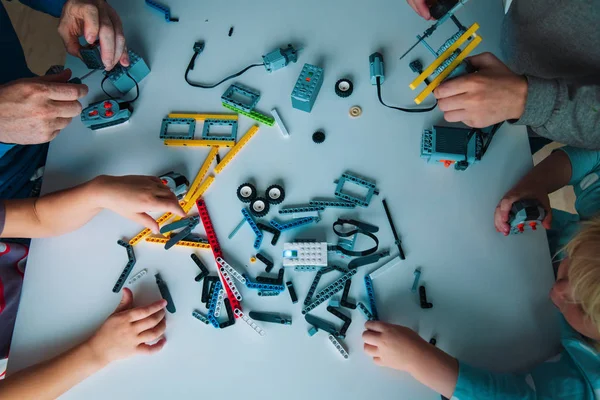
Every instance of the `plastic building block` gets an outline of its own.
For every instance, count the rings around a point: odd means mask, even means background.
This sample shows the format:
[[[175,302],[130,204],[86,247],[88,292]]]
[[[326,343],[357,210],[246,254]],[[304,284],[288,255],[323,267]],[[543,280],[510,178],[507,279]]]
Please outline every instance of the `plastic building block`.
[[[264,66],[266,70],[270,73],[283,68],[287,66],[291,62],[296,63],[300,49],[296,49],[290,44],[285,48],[279,48],[274,50],[267,54],[262,56]]]
[[[327,311],[339,318],[344,322],[344,324],[341,330],[339,331],[341,336],[345,336],[346,332],[350,325],[352,321],[352,319],[341,312],[335,307],[331,306],[327,306]]]
[[[275,228],[271,226],[266,225],[260,222],[257,222],[257,225],[261,231],[265,231],[270,233],[273,235],[271,243],[274,247],[276,245],[280,236],[281,232]]]
[[[225,297],[225,293],[224,289],[220,289],[218,292],[217,298],[217,302],[216,307],[213,313],[214,317],[218,318],[220,315],[222,304]]]
[[[375,183],[371,182],[355,176],[345,172],[337,182],[337,186],[335,190],[335,197],[348,202],[354,203],[359,206],[363,207],[367,207],[369,204],[373,195],[375,194],[379,194],[379,192],[375,187]],[[344,193],[343,189],[346,182],[349,182],[368,189],[366,196],[362,199],[350,194]]]
[[[160,136],[159,134],[160,139],[169,139],[190,140],[194,138],[196,125],[196,120],[191,118],[163,118],[161,125]],[[188,126],[188,130],[186,134],[178,133],[169,133],[169,127],[173,125],[179,125]]]
[[[264,283],[253,282],[246,274],[242,274],[246,280],[246,287],[263,291],[266,291],[281,292],[285,290],[285,286],[281,285],[268,284]]]
[[[192,233],[186,237],[186,241],[197,243],[205,244],[210,246],[208,242],[208,239],[201,237],[198,235]]]
[[[194,119],[197,121],[204,121],[212,119],[221,120],[232,120],[238,121],[238,115],[234,114],[223,114],[189,113],[171,113],[166,117],[171,118],[188,118]]]
[[[420,280],[421,270],[420,268],[416,268],[414,272],[414,277],[413,284],[411,290],[414,293],[418,292],[417,291],[419,280]]]
[[[228,298],[224,298],[224,304],[227,314],[228,320],[219,324],[219,328],[222,329],[234,325],[235,321],[235,319],[231,304]]]
[[[509,218],[508,222],[511,228],[510,233],[515,234],[524,232],[526,227],[532,230],[536,230],[538,225],[543,221],[546,216],[546,212],[542,205],[537,200],[521,200],[514,203],[513,204],[509,213]]]
[[[209,301],[208,310],[208,318],[210,322],[215,328],[219,328],[219,323],[214,314],[217,307],[218,299],[220,290],[222,289],[222,285],[220,281],[217,281],[213,286],[211,290],[212,294]]]
[[[202,322],[207,325],[210,323],[209,319],[205,316],[199,311],[198,310],[194,310],[191,315]]]
[[[281,293],[281,291],[275,291],[265,290],[261,290],[263,291],[258,291],[258,295],[261,297],[279,296]]]
[[[218,265],[222,268],[230,275],[241,283],[244,284],[246,283],[246,279],[233,267],[220,257],[219,256],[216,260]]]
[[[179,240],[175,245],[175,246],[195,248],[202,249],[211,249],[210,244],[199,242],[184,240]],[[166,245],[170,239],[157,237],[147,237],[145,240],[146,242]]]
[[[170,9],[167,7],[159,3],[152,0],[145,0],[145,3],[153,9],[157,11],[163,15],[165,19],[166,22],[178,22],[179,20],[180,19],[171,17]]]
[[[313,336],[318,332],[318,328],[317,328],[313,326],[308,330],[308,335],[312,337]]]
[[[284,243],[283,254],[283,267],[304,266],[327,266],[328,259],[327,255],[328,251],[326,242],[295,242],[291,243]]]
[[[229,288],[235,297],[237,301],[242,301],[242,297],[238,289],[237,288],[233,279],[225,267],[221,266],[220,265],[219,271],[223,279],[225,284],[224,286]]]
[[[278,284],[278,278],[274,278],[269,276],[258,276],[254,279],[259,283]]]
[[[331,297],[336,293],[343,289],[346,281],[352,278],[352,277],[356,272],[356,268],[348,272],[326,287],[322,290],[316,295],[314,300],[301,311],[304,315],[319,305],[327,300]]]
[[[372,281],[369,275],[366,275],[364,278],[365,287],[367,294],[371,310],[371,315],[372,313],[374,321],[379,319],[377,308],[376,305],[374,290]]]
[[[309,64],[305,64],[299,76],[291,94],[292,106],[293,108],[310,113],[323,82],[323,68]]]
[[[272,313],[262,312],[250,311],[249,314],[250,318],[260,321],[279,324],[286,325],[292,325],[292,318],[285,318],[278,314]]]
[[[215,177],[211,175],[207,177],[196,191],[192,195],[188,201],[182,206],[183,209],[186,214],[188,213],[199,198],[205,193],[215,180]]]
[[[389,256],[390,254],[389,249],[381,252],[373,254],[363,257],[357,258],[351,261],[348,265],[348,269],[355,269],[359,267],[377,262],[381,258]]]
[[[422,309],[428,309],[433,307],[433,304],[427,301],[427,295],[426,291],[425,286],[421,285],[419,288],[420,305]]]
[[[164,226],[160,228],[160,233],[164,234],[180,228],[187,227],[188,225],[192,225],[196,226],[199,222],[199,218],[198,216],[195,216],[191,217],[185,218],[175,222],[165,225]]]
[[[133,284],[142,278],[148,273],[147,269],[143,269],[137,273],[131,278],[129,279],[128,284],[131,285]]]
[[[278,272],[277,282],[279,285],[283,285],[285,271],[284,268],[280,268]]]
[[[300,272],[314,272],[319,270],[323,268],[322,267],[312,266],[295,266],[294,269],[295,271]]]
[[[286,282],[286,284],[292,303],[295,304],[298,302],[298,298],[294,287],[292,282],[290,281]]]
[[[201,272],[200,273],[200,274],[195,277],[195,282],[199,282],[210,274],[207,268],[202,262],[196,254],[191,254],[191,258],[194,262],[199,268]]]
[[[340,306],[351,309],[356,309],[357,305],[348,301],[349,291],[351,286],[352,280],[350,279],[345,282],[345,283],[341,300],[340,301]]]
[[[273,227],[281,232],[288,230],[294,229],[311,223],[320,221],[320,218],[316,217],[309,217],[307,218],[302,218],[294,220],[290,222],[284,223],[280,223],[274,220],[271,220],[270,223]]]
[[[482,135],[475,133],[475,130],[468,128],[433,126],[432,129],[423,131],[421,146],[421,158],[427,160],[427,163],[439,163],[445,167],[449,167],[453,165],[455,169],[460,170],[467,168],[461,166],[464,162],[469,165],[478,163],[482,158],[483,140]]]
[[[164,247],[167,251],[173,246],[175,245],[189,235],[193,229],[197,226],[199,222],[197,217],[192,217],[188,222],[187,227],[180,231],[169,239],[168,240]]]
[[[376,52],[369,56],[370,72],[370,80],[372,85],[377,85],[377,81],[379,77],[379,83],[383,85],[384,79],[385,81],[383,56],[380,53]]]
[[[146,228],[129,241],[129,245],[133,246],[138,243],[144,238],[151,234],[152,232],[150,229]],[[167,221],[173,217],[173,213],[167,212],[157,219],[156,218],[156,222],[160,225]],[[182,204],[180,201],[180,205]]]
[[[346,348],[331,334],[329,334],[328,338],[340,354],[344,359],[348,359],[349,358],[349,354]]]
[[[356,240],[358,235],[355,234],[349,237],[339,237],[338,242],[337,246],[348,251],[353,251],[355,246]],[[343,257],[345,255],[339,250],[335,251]]]
[[[211,288],[214,283],[219,280],[219,278],[214,276],[208,276],[203,280],[203,285],[201,297],[201,302],[204,303],[208,303],[210,299],[211,295]]]
[[[265,336],[266,334],[267,333],[250,318],[244,314],[241,310],[235,308],[234,312],[237,317],[241,319],[257,333],[261,336]]]
[[[241,109],[226,103],[221,103],[224,107],[243,115],[268,126],[272,126],[275,124],[275,120],[273,118],[260,113],[254,110],[250,112],[245,111]]]
[[[104,74],[117,90],[123,94],[127,93],[143,80],[150,72],[150,70],[144,60],[138,55],[131,50],[128,50],[130,65],[126,67],[118,65],[110,71],[105,71]]]
[[[200,169],[189,188],[188,192],[184,198],[184,202],[188,203],[192,197],[201,185],[208,172],[208,170],[216,157],[218,153],[218,147],[212,147],[207,157],[202,165]]]
[[[340,306],[340,301],[339,299],[331,298],[329,301],[328,306],[336,308],[339,308]],[[346,282],[350,282],[352,281],[348,281]]]
[[[276,108],[271,109],[271,113],[275,121],[275,123],[284,137],[289,137],[290,135],[288,130],[284,124]]]
[[[249,113],[253,111],[260,98],[260,93],[247,88],[242,87],[236,84],[232,84],[225,92],[221,97],[222,103],[227,104],[231,106]],[[249,99],[243,102],[235,99],[234,94],[237,98],[242,97]]]
[[[215,173],[220,173],[225,167],[249,141],[258,131],[259,127],[255,125],[249,129],[245,135],[238,142],[227,154],[215,168]]]
[[[247,219],[243,218],[242,219],[234,229],[228,236],[228,239],[232,239],[246,222],[246,220]]]
[[[400,259],[404,260],[405,259],[405,255],[401,244],[401,241],[398,234],[392,219],[391,214],[387,205],[386,199],[382,199],[382,204],[391,229],[395,240],[394,243],[397,247],[399,251],[399,255]]]
[[[277,184],[273,184],[268,187],[265,192],[265,196],[267,200],[271,205],[275,205],[279,204],[283,202],[285,198],[285,191],[282,186]]]
[[[257,253],[256,256],[256,258],[266,265],[265,272],[269,273],[272,269],[274,266],[274,262],[263,254],[259,253]]]
[[[400,257],[396,256],[380,267],[368,274],[372,278],[370,279],[375,279],[379,276],[383,275],[384,273],[388,271],[392,268],[400,264]]]
[[[263,234],[258,227],[247,209],[243,208],[241,211],[244,218],[251,228],[255,234],[256,236],[253,246],[255,249],[259,249],[263,239]]]
[[[313,206],[331,208],[341,208],[348,209],[355,208],[357,204],[353,203],[344,201],[328,201],[314,200],[316,201],[311,201],[310,200],[309,205]]]
[[[329,333],[337,337],[340,336],[339,332],[334,325],[326,321],[314,316],[310,314],[306,314],[305,319],[308,323],[314,326],[319,329]]]
[[[159,177],[164,185],[168,187],[175,195],[177,199],[181,201],[189,190],[189,182],[186,177],[176,172],[171,171],[165,174],[164,174]]]
[[[370,311],[368,309],[362,302],[358,302],[357,305],[359,310],[367,320],[371,321],[375,319],[374,318]]]
[[[216,147],[220,148],[223,147],[227,148],[231,148],[235,146],[235,141],[229,140],[218,140],[180,139],[165,139],[163,143],[164,145],[172,147],[176,147],[180,146],[185,147]]]
[[[308,306],[311,302],[312,301],[312,297],[314,294],[317,288],[321,278],[323,275],[334,270],[332,267],[328,267],[322,269],[317,272],[309,289],[305,298],[304,302],[304,306]]]
[[[218,119],[205,119],[203,127],[202,136],[202,140],[232,141],[236,141],[237,135],[238,121],[226,119],[222,120]],[[224,135],[218,134],[211,134],[211,128],[215,126],[228,126],[232,129],[228,134]]]
[[[170,313],[174,313],[176,312],[176,308],[170,293],[167,286],[165,282],[161,279],[160,274],[156,273],[155,276],[156,282],[160,292],[163,299],[167,301],[167,305],[166,308]]]
[[[136,261],[135,255],[132,246],[128,243],[122,240],[118,240],[117,243],[121,246],[125,247],[126,251],[127,251],[128,261],[125,267],[119,277],[112,290],[114,293],[118,293],[124,285],[127,278],[135,265]]]
[[[315,212],[322,211],[326,208],[323,206],[306,206],[302,207],[283,208],[279,210],[279,214],[292,214],[310,212]]]
[[[127,122],[130,118],[134,109],[129,102],[108,99],[93,103],[84,109],[82,110],[80,118],[82,123],[88,128],[92,130],[97,130],[114,126]]]
[[[93,44],[88,44],[80,49],[80,55],[82,60],[88,68],[93,70],[104,69],[104,65],[102,61],[99,43],[99,40]]]

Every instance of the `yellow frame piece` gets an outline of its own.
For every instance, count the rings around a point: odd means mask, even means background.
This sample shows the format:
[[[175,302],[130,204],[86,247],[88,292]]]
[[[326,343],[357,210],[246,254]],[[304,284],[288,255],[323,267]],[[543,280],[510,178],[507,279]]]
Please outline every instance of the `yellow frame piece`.
[[[200,169],[194,180],[190,186],[186,195],[183,200],[184,202],[188,203],[193,194],[198,190],[198,188],[203,181],[213,161],[216,157],[218,153],[219,147],[212,147],[206,159]]]
[[[235,146],[235,141],[223,140],[208,140],[202,139],[198,140],[192,139],[164,139],[164,145],[169,146],[199,147],[227,147],[229,148]]]
[[[210,244],[204,243],[200,243],[191,241],[187,241],[183,240],[175,244],[175,246],[179,246],[196,248],[205,249],[211,249],[211,248]],[[146,237],[146,242],[161,244],[165,244],[167,243],[169,239],[165,238],[150,237]]]
[[[190,198],[188,202],[182,207],[184,211],[184,212],[188,213],[195,204],[198,198],[202,196],[204,193],[211,185],[214,182],[215,178],[214,176],[208,176],[206,179],[198,189]]]
[[[256,133],[259,129],[259,125],[253,125],[247,132],[238,142],[227,154],[215,168],[215,173],[219,174],[225,167],[249,141]]]
[[[451,63],[439,74],[433,79],[430,83],[414,100],[416,104],[420,104],[430,93],[442,83],[445,78],[466,58],[482,40],[481,36],[476,36],[462,51],[455,60]]]
[[[198,120],[214,119],[229,120],[238,120],[238,114],[209,114],[187,113],[172,113],[168,114],[168,118],[192,118]]]
[[[411,82],[409,86],[413,91],[430,76],[442,63],[470,37],[479,29],[479,25],[475,22],[460,38],[447,49],[412,82]]]
[[[150,229],[146,228],[140,232],[129,241],[129,243],[132,247],[138,243],[144,238],[151,234],[152,232]],[[173,217],[173,215],[171,212],[167,212],[157,219],[156,220],[156,221],[159,225],[167,221]],[[183,201],[181,201],[180,204],[182,207],[185,205]]]

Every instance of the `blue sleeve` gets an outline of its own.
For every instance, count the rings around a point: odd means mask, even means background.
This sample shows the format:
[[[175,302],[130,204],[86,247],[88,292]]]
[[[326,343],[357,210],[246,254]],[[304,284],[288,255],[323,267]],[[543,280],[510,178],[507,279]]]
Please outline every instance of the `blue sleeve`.
[[[18,0],[23,4],[29,7],[34,9],[56,17],[60,17],[62,12],[63,7],[67,0]]]
[[[475,368],[461,362],[459,364],[459,375],[455,390],[453,395],[452,400],[466,400],[470,399],[485,400],[532,400],[536,399],[536,392],[530,375],[521,374],[499,373],[493,373],[480,369]]]
[[[564,146],[556,151],[562,151],[569,157],[572,168],[572,175],[569,184],[575,186],[585,177],[592,172],[600,169],[600,151],[589,150],[568,146]]]

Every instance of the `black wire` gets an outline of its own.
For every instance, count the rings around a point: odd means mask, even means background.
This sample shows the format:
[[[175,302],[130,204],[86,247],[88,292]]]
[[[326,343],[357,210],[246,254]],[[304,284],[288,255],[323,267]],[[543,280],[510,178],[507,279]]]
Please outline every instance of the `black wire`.
[[[140,94],[139,86],[137,81],[131,76],[127,70],[124,70],[125,74],[135,83],[136,92],[136,96],[131,100],[127,102],[132,103],[138,99]],[[109,97],[110,99],[115,100],[121,100],[123,99],[118,99],[111,95],[105,90],[104,85],[105,81],[108,79],[108,75],[105,75],[101,82],[101,88],[105,95]]]
[[[238,72],[229,76],[214,84],[204,84],[195,82],[191,82],[188,77],[190,71],[194,69],[196,57],[200,54],[195,51],[189,63],[185,73],[185,80],[190,86],[199,88],[208,89],[214,88],[229,80],[241,75],[250,69],[256,67],[265,65],[263,63],[257,64],[252,64]]]
[[[410,113],[419,113],[428,112],[433,110],[437,107],[438,101],[437,103],[437,98],[434,105],[428,108],[404,108],[387,105],[387,104],[383,102],[381,94],[381,88],[380,77],[376,77],[377,85],[377,92],[380,103],[386,107],[397,110]]]

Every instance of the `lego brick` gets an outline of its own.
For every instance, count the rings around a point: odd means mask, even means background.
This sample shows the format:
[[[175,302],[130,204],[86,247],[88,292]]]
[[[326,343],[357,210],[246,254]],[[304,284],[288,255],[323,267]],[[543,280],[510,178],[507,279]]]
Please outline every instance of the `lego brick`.
[[[264,297],[279,296],[281,293],[281,291],[262,290],[258,291],[258,293],[259,297]]]
[[[311,223],[320,221],[319,217],[307,217],[309,218],[304,218],[293,220],[289,222],[285,223],[280,223],[274,220],[271,220],[270,223],[273,227],[281,232],[288,230],[294,229]]]
[[[339,299],[331,298],[329,301],[328,306],[336,308],[339,308],[340,306],[340,301]],[[346,282],[350,282],[352,281],[348,281]]]
[[[244,284],[246,283],[246,279],[233,267],[229,264],[223,259],[223,258],[219,257],[216,260],[217,264],[222,268],[230,275],[241,283]]]
[[[249,113],[253,111],[258,102],[260,98],[260,93],[233,83],[225,92],[221,97],[221,100],[223,103],[242,110]],[[237,95],[238,98],[243,97],[249,100],[246,102],[239,101],[235,99],[234,95]]]
[[[326,287],[322,290],[316,295],[314,300],[302,310],[303,315],[307,313],[331,297],[336,293],[342,290],[346,281],[352,278],[352,277],[356,272],[356,268],[348,272]]]
[[[270,73],[283,68],[291,62],[297,62],[297,58],[299,50],[295,49],[290,43],[286,48],[279,48],[274,50],[267,54],[262,56],[264,66],[266,70]]]
[[[310,113],[322,85],[324,72],[323,68],[308,64],[304,64],[303,68],[298,78],[291,94],[292,107]]]
[[[429,309],[433,307],[433,303],[428,302],[427,297],[425,286],[421,285],[419,288],[420,306],[423,309]]]
[[[266,225],[260,222],[255,223],[259,228],[261,231],[265,231],[270,233],[273,235],[271,243],[274,247],[277,243],[280,236],[281,232],[273,227],[268,225]]]
[[[306,322],[314,326],[319,329],[329,333],[337,337],[340,336],[339,332],[334,325],[320,318],[314,316],[310,314],[306,314],[305,317]]]
[[[193,248],[202,249],[211,249],[210,244],[192,241],[180,240],[174,245],[176,246]],[[146,242],[166,245],[170,239],[166,238],[154,237],[147,237],[145,240]]]
[[[234,312],[237,317],[241,319],[257,333],[261,336],[265,336],[266,334],[267,333],[250,318],[244,314],[241,310],[235,308]]]
[[[290,136],[289,132],[283,122],[278,112],[274,107],[271,111],[271,113],[274,119],[277,126],[282,134],[286,138]]]
[[[278,284],[278,279],[276,278],[265,276],[257,276],[255,279],[256,282],[261,283],[274,284]]]
[[[179,22],[179,18],[175,18],[171,17],[171,11],[168,7],[156,2],[157,1],[151,0],[146,0],[146,5],[162,14],[167,22]]]
[[[133,248],[130,244],[122,240],[118,240],[117,242],[120,246],[125,247],[126,251],[127,251],[128,261],[126,265],[112,289],[113,293],[118,293],[122,288],[126,280],[135,266],[136,260]]]
[[[98,42],[92,44],[88,44],[81,48],[79,52],[82,60],[88,68],[93,70],[104,69],[104,65],[102,61],[100,47]]]
[[[189,140],[193,139],[195,134],[196,120],[194,119],[182,118],[178,119],[170,118],[164,118],[162,121],[160,133],[160,139],[170,139]],[[169,133],[169,127],[173,125],[184,125],[188,126],[188,132],[184,134],[180,133]]]
[[[176,308],[168,288],[166,284],[162,279],[159,273],[155,274],[156,283],[163,299],[167,301],[167,305],[166,308],[170,313],[174,313],[176,312]]]
[[[334,270],[333,268],[329,267],[321,269],[317,272],[313,280],[305,298],[304,302],[304,306],[308,306],[311,302],[312,301],[312,297],[314,294],[317,288],[321,278],[323,275]]]
[[[265,272],[269,273],[272,269],[274,266],[274,262],[263,254],[261,253],[257,253],[256,256],[256,258],[266,265]]]
[[[367,320],[371,321],[374,320],[373,316],[366,306],[361,302],[358,302],[357,305],[359,310]]]
[[[251,289],[256,289],[264,291],[270,291],[281,292],[285,290],[285,286],[281,285],[267,284],[263,283],[253,282],[246,274],[242,274],[246,280],[246,287],[247,287]]]
[[[366,265],[371,264],[376,262],[382,258],[389,256],[390,254],[389,250],[384,250],[384,251],[366,256],[358,258],[356,258],[349,262],[348,268],[353,269]]]
[[[380,267],[369,273],[369,275],[371,279],[375,279],[388,271],[392,268],[400,264],[401,259],[397,256],[396,256]]]
[[[338,240],[337,246],[348,251],[353,251],[355,246],[356,240],[358,236],[359,235],[355,234],[349,237],[339,237]],[[345,256],[343,252],[337,248],[336,253],[343,257]]]
[[[203,285],[201,297],[201,302],[204,303],[208,303],[212,295],[211,290],[212,286],[219,280],[219,278],[214,276],[208,276],[203,280]]]
[[[139,233],[133,238],[129,241],[129,245],[133,246],[152,233],[151,229],[146,228]],[[156,220],[157,224],[161,225],[162,224],[169,220],[175,215],[171,214],[173,213],[167,212],[157,219]],[[182,200],[180,203],[181,207],[185,204]]]
[[[202,322],[207,325],[210,323],[209,319],[205,316],[199,311],[198,310],[194,310],[191,315]]]
[[[214,317],[218,318],[220,315],[222,304],[225,297],[225,290],[221,288],[218,292],[217,299],[217,301],[215,309],[213,313]]]
[[[219,174],[225,167],[250,140],[258,131],[259,127],[255,125],[249,129],[245,135],[238,142],[227,154],[215,168],[215,173]]]
[[[350,202],[362,207],[367,207],[369,204],[373,195],[379,193],[375,186],[375,183],[360,178],[348,173],[344,173],[341,177],[337,182],[337,186],[335,190],[335,197],[336,197],[347,202]],[[368,189],[368,191],[364,198],[359,198],[353,195],[342,192],[346,182],[350,182],[364,188]]]
[[[235,319],[231,304],[228,298],[224,298],[224,304],[227,314],[228,320],[219,324],[219,328],[222,329],[234,325],[235,321]]]
[[[374,320],[379,320],[378,312],[377,310],[375,296],[374,292],[373,283],[371,279],[367,274],[364,278],[365,287],[367,294],[368,299],[370,306],[372,315]]]
[[[171,113],[166,117],[171,118],[191,118],[197,121],[204,121],[208,119],[229,120],[233,120],[238,121],[238,115],[234,114],[211,114],[189,113]]]
[[[209,245],[208,241],[209,240],[205,238],[193,233],[192,233],[186,237],[186,241],[197,243],[200,243]]]
[[[136,282],[144,277],[147,273],[148,272],[147,269],[143,269],[137,273],[132,277],[129,279],[128,284],[128,285],[132,285]]]
[[[222,119],[206,119],[203,124],[202,139],[206,140],[225,141],[235,141],[237,137],[238,124],[238,120]],[[211,128],[215,126],[229,126],[232,130],[226,135],[221,135],[211,134]]]
[[[402,247],[402,243],[395,227],[389,208],[385,199],[382,199],[382,205],[384,209],[386,216],[387,219],[393,234],[394,239],[394,243],[397,247],[399,251],[399,255],[400,259],[404,260],[405,259],[405,255]]]
[[[198,257],[196,254],[191,254],[191,258],[194,262],[199,268],[200,270],[200,274],[195,277],[195,282],[199,282],[203,279],[209,275],[209,271],[207,268]]]
[[[322,267],[318,266],[294,266],[294,270],[298,272],[313,272],[322,269]]]
[[[340,319],[344,322],[344,324],[342,328],[339,332],[341,336],[345,336],[347,330],[351,324],[352,320],[352,319],[344,314],[336,307],[332,307],[331,305],[327,307],[327,311],[331,313],[333,315]]]
[[[294,242],[292,243],[285,243],[283,250],[283,267],[302,266],[327,266],[328,258],[327,242]]]
[[[292,303],[295,304],[298,302],[298,298],[294,287],[292,282],[290,281],[286,282],[286,284]]]
[[[261,312],[251,311],[249,313],[249,317],[255,320],[260,321],[279,324],[286,325],[292,325],[292,319],[283,317],[281,315],[274,313]]]
[[[347,349],[331,334],[329,334],[328,337],[331,343],[332,343],[339,353],[344,359],[348,359],[349,355]]]
[[[219,293],[222,289],[222,285],[220,281],[216,281],[212,289],[212,294],[209,301],[208,310],[208,318],[211,323],[215,328],[219,328],[219,324],[217,319],[215,318],[214,314],[217,307],[218,297],[219,299]]]
[[[187,193],[183,200],[184,202],[188,203],[192,197],[201,185],[205,178],[207,174],[209,169],[212,164],[218,153],[219,147],[212,147],[208,155],[197,174],[189,188]]]
[[[165,244],[164,247],[165,250],[168,250],[181,241],[190,234],[193,229],[195,225],[188,225],[187,227],[180,231],[176,234],[169,238]]]
[[[305,206],[303,207],[299,207],[283,208],[279,210],[279,214],[291,214],[308,212],[321,211],[322,211],[326,208],[323,206]]]
[[[129,67],[125,67],[118,65],[110,71],[104,71],[104,74],[117,90],[123,94],[125,94],[136,86],[136,81],[138,84],[151,72],[144,60],[137,54],[131,50],[128,50],[128,54],[130,63]]]
[[[247,219],[243,218],[242,219],[234,229],[228,236],[228,239],[232,239],[246,222],[246,220]]]
[[[524,233],[526,227],[527,228],[533,230],[537,230],[537,225],[542,223],[546,216],[546,212],[542,205],[536,200],[524,199],[526,200],[520,200],[512,204],[509,214],[509,218],[508,223],[511,229],[509,233],[514,234]]]
[[[244,218],[246,220],[256,236],[253,246],[255,249],[259,249],[263,239],[263,234],[258,227],[247,209],[243,208],[241,211]]]
[[[205,193],[215,180],[215,177],[211,175],[207,177],[197,190],[195,191],[188,201],[182,207],[183,211],[187,214],[199,198]]]
[[[317,328],[313,326],[308,330],[308,335],[312,337],[313,336],[318,332],[318,328]]]
[[[163,226],[163,227],[160,228],[160,233],[163,234],[170,232],[174,230],[192,225],[196,226],[199,222],[199,218],[198,216],[194,216],[192,217],[188,217]]]
[[[256,111],[247,112],[243,110],[230,105],[231,104],[223,103],[222,104],[224,107],[243,115],[244,115],[260,123],[262,123],[268,126],[274,126],[275,120],[271,117],[269,117]]]
[[[315,200],[309,202],[309,205],[318,207],[333,208],[339,208],[348,209],[355,208],[356,204],[351,202],[341,201],[329,201]]]
[[[213,140],[179,139],[164,139],[164,145],[169,146],[197,147],[215,147],[222,148],[220,147],[230,148],[235,146],[235,141]]]
[[[348,301],[348,296],[352,281],[353,280],[349,279],[345,283],[341,300],[340,301],[340,306],[351,309],[356,309],[356,304]]]
[[[418,292],[417,291],[418,286],[420,278],[421,273],[421,269],[420,268],[416,268],[414,272],[414,278],[411,290],[414,293]]]
[[[220,265],[219,271],[224,281],[224,286],[229,288],[235,297],[238,302],[243,300],[241,294],[237,288],[233,279],[225,267],[221,266]]]
[[[132,115],[133,109],[130,103],[125,101],[112,99],[105,99],[91,104],[83,110],[80,115],[80,119],[83,125],[92,130],[98,130],[122,124],[128,121]]]

